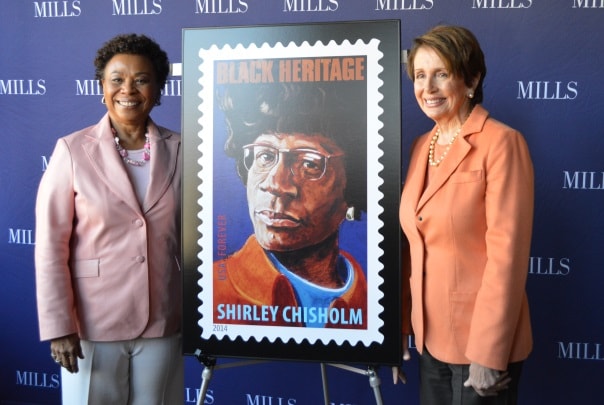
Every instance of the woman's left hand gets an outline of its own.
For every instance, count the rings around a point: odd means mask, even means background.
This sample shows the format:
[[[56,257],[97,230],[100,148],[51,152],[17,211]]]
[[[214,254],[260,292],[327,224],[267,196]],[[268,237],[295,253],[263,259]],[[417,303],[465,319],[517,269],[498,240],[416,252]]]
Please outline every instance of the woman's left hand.
[[[507,371],[501,371],[482,366],[476,363],[471,363],[469,370],[469,378],[464,383],[464,387],[472,387],[479,395],[484,397],[489,396],[496,396],[501,391],[507,389],[511,379],[509,376]]]

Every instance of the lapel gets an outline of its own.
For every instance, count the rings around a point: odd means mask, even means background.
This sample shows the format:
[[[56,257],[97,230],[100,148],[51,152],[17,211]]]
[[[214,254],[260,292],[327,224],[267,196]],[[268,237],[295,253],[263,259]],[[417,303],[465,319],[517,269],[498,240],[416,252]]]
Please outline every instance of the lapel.
[[[141,209],[123,162],[116,150],[109,122],[108,114],[106,114],[97,125],[92,128],[89,135],[91,142],[83,143],[83,148],[100,180],[120,199],[137,212],[141,213]],[[142,209],[142,212],[147,212],[159,199],[169,185],[176,171],[179,142],[171,137],[169,133],[162,135],[156,125],[150,121],[149,128],[152,156],[151,161],[149,185]]]
[[[408,169],[407,180],[404,186],[404,194],[408,194],[408,200],[416,211],[417,210],[419,201],[422,195],[425,182],[428,154],[428,149],[430,140],[434,134],[435,130],[434,128],[432,131],[418,138],[412,148],[414,152],[411,154],[411,158]]]
[[[99,123],[91,129],[89,136],[93,138],[92,142],[84,143],[83,148],[97,174],[102,182],[115,194],[135,211],[140,213],[141,210],[125,169],[121,158],[116,151],[115,145],[111,131],[108,115],[106,113]]]
[[[143,205],[143,211],[147,212],[156,204],[171,184],[176,173],[177,167],[177,158],[180,143],[176,137],[171,136],[171,133],[166,131],[162,132],[150,119],[148,127],[151,144],[151,156],[150,179]]]
[[[466,121],[457,140],[450,150],[446,157],[431,175],[430,182],[425,191],[423,190],[426,178],[426,172],[428,164],[427,160],[429,144],[436,128],[433,129],[418,145],[420,151],[419,155],[414,164],[415,175],[417,179],[413,186],[413,190],[415,198],[413,201],[418,201],[416,211],[418,211],[434,196],[436,192],[442,188],[464,159],[472,148],[471,144],[468,142],[467,137],[472,134],[480,131],[488,115],[487,111],[479,105],[476,105]]]

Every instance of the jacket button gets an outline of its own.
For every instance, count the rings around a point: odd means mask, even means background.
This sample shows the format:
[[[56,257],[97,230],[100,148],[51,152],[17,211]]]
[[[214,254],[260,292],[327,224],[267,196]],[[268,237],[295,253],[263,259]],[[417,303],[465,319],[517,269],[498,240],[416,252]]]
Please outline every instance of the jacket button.
[[[145,257],[143,256],[138,256],[134,259],[139,263],[141,263],[145,262]]]
[[[143,225],[143,221],[140,219],[135,219],[133,222],[134,225],[138,227],[142,227]]]

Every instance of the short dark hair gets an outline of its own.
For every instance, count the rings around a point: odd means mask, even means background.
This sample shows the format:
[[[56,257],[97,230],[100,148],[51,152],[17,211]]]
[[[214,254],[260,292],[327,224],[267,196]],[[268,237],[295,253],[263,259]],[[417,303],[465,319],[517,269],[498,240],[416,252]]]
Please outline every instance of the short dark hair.
[[[471,87],[475,78],[480,74],[480,78],[474,93],[474,97],[469,100],[472,106],[482,102],[483,98],[483,82],[487,72],[484,55],[478,41],[473,33],[467,29],[459,26],[439,25],[413,40],[413,44],[408,56],[407,73],[410,78],[414,81],[414,61],[417,50],[421,47],[427,47],[432,49],[442,58],[450,72],[456,76],[462,78],[467,86]]]
[[[344,159],[347,184],[345,198],[349,206],[354,206],[358,212],[366,210],[367,177],[366,170],[367,164],[366,83],[348,83],[292,84],[277,83],[273,84],[233,85],[224,88],[217,94],[218,102],[225,115],[228,134],[225,149],[227,155],[236,159],[237,172],[245,185],[247,181],[247,173],[243,161],[243,146],[253,142],[259,135],[269,133],[300,133],[311,136],[319,134],[333,140],[345,153]]]
[[[170,63],[166,52],[152,39],[144,35],[138,35],[133,33],[117,35],[108,41],[98,50],[94,61],[95,69],[95,78],[100,81],[102,80],[105,68],[107,64],[115,55],[120,54],[140,55],[146,57],[151,62],[155,72],[159,91],[156,102],[159,106],[161,94],[161,89],[165,86],[170,70]]]

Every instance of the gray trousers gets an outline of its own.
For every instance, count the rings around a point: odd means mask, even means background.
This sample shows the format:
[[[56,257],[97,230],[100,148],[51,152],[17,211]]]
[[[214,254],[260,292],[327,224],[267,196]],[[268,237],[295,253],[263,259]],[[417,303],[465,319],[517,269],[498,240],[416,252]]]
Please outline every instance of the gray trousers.
[[[181,351],[181,338],[179,334],[170,337],[160,338],[141,338],[127,341],[109,342],[94,342],[82,340],[81,344],[85,359],[79,359],[79,373],[71,374],[62,367],[62,405],[105,405],[109,404],[132,405],[171,405],[184,403],[184,361]]]

